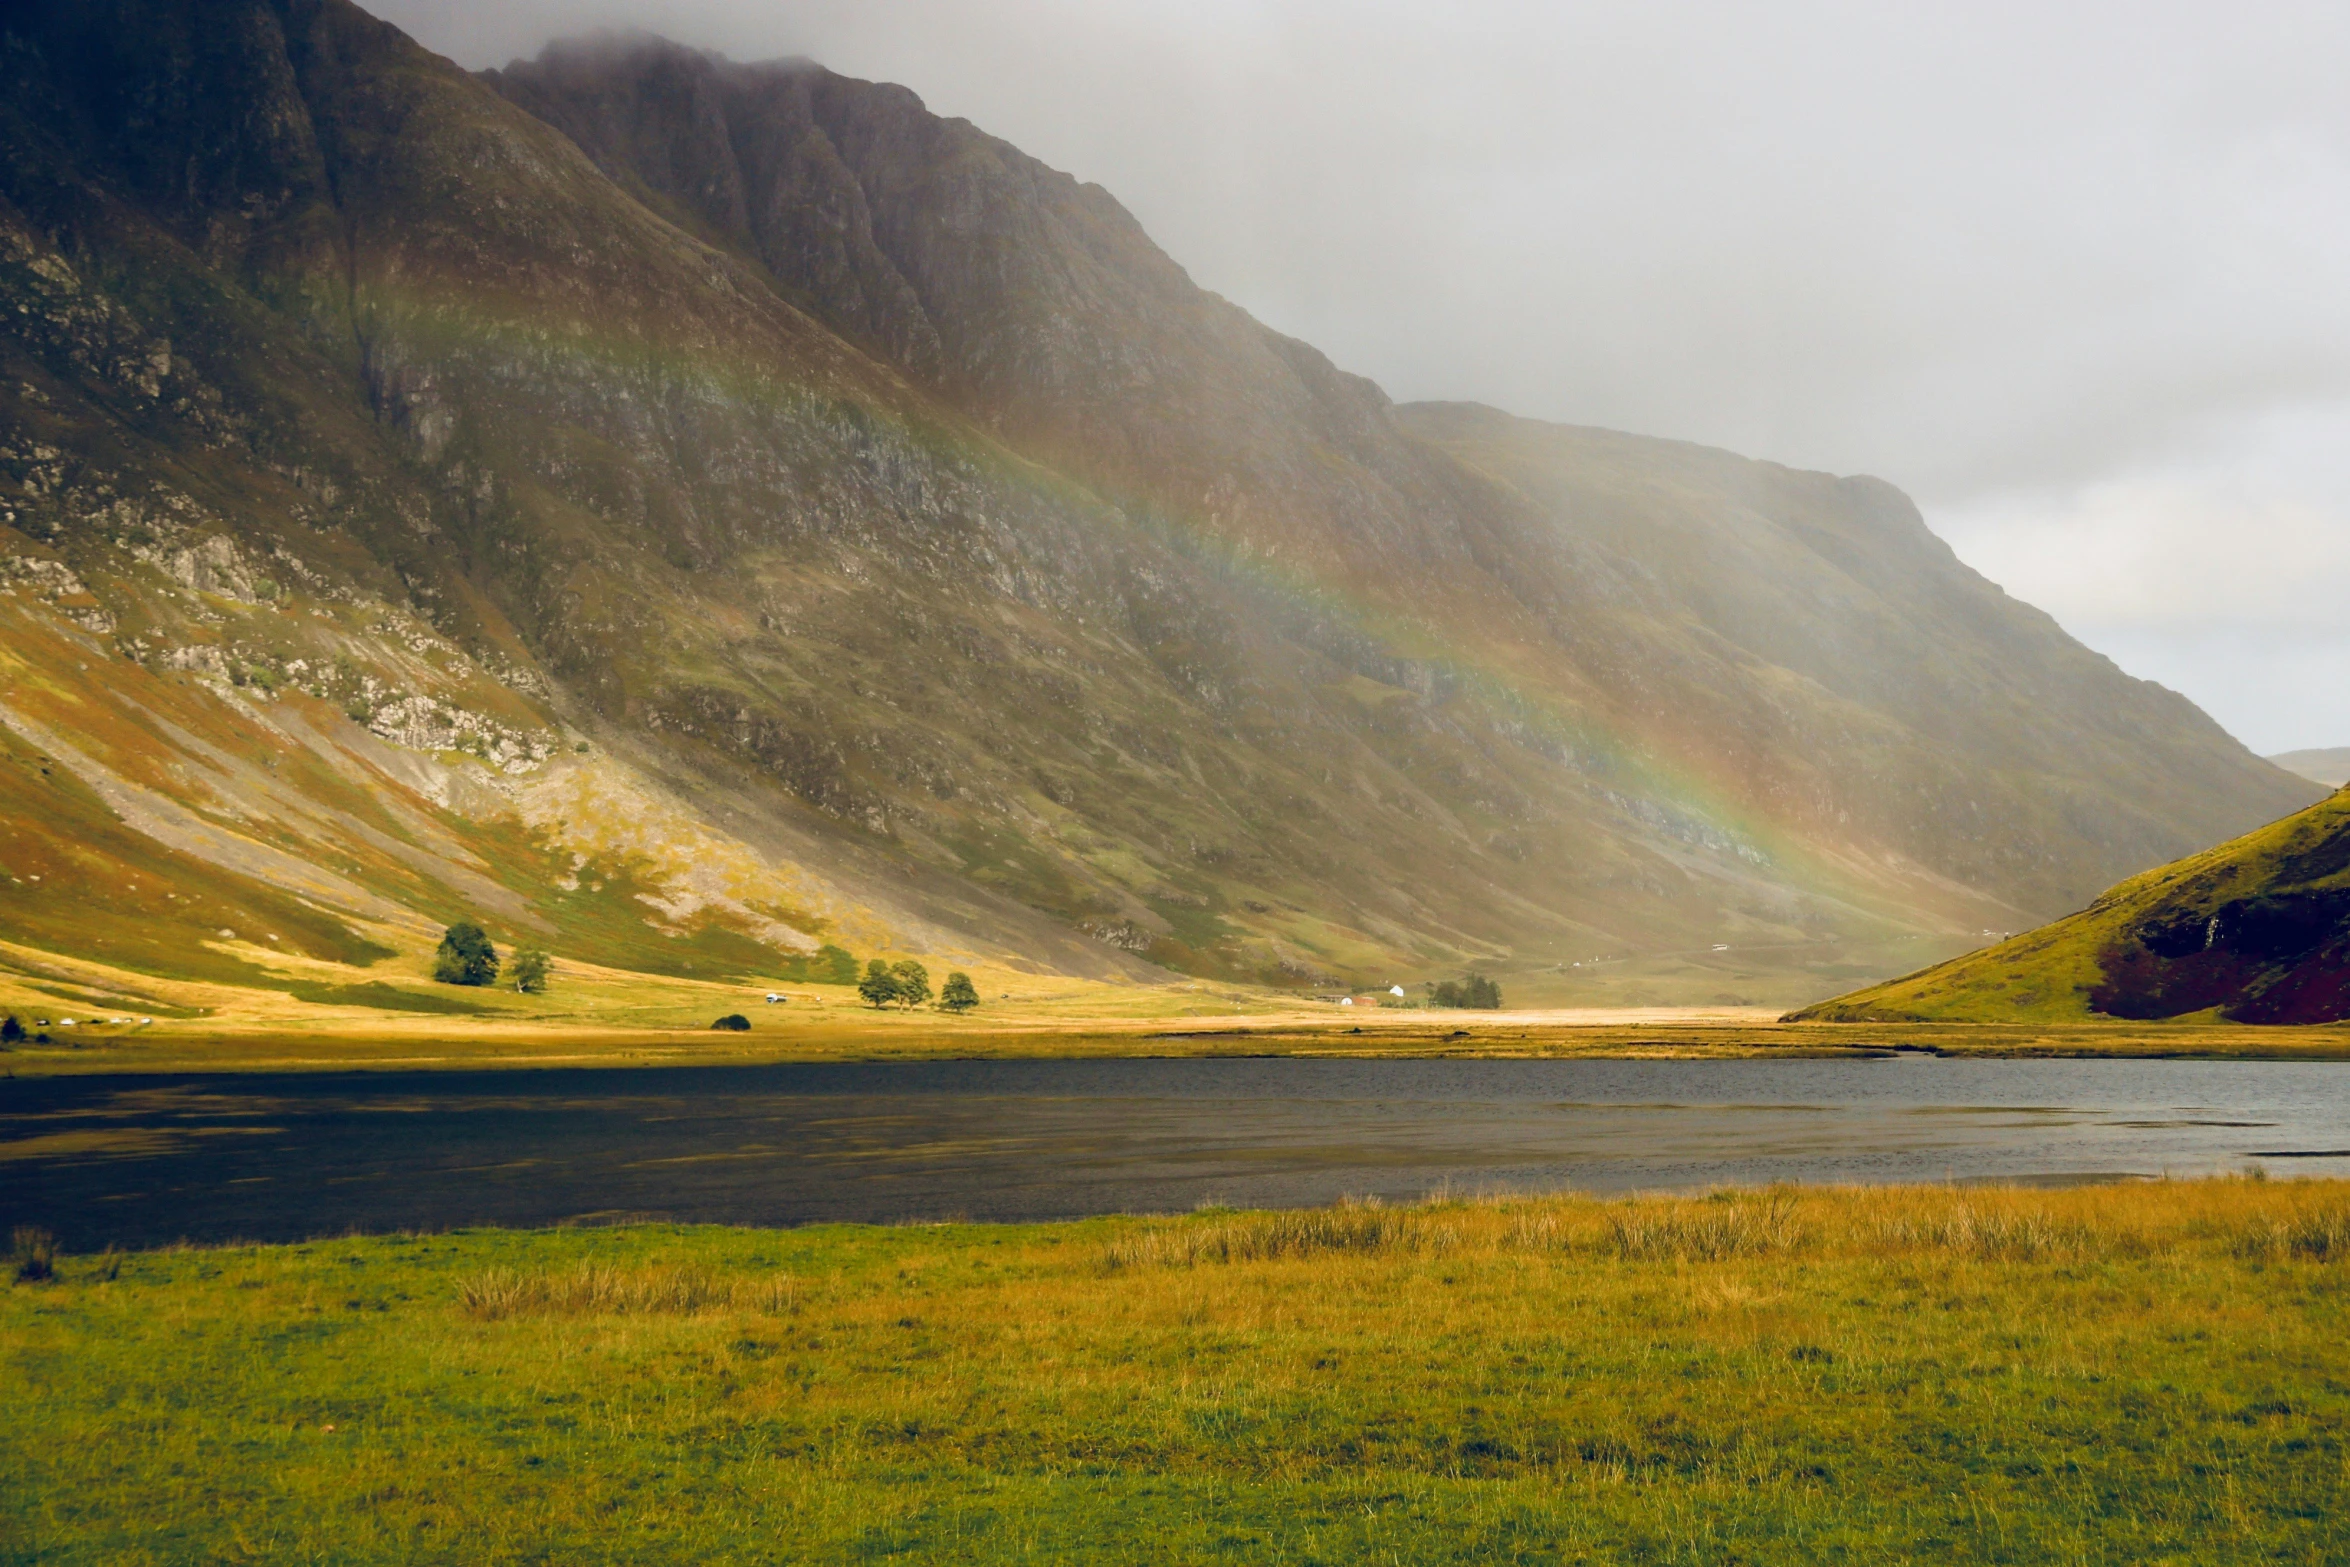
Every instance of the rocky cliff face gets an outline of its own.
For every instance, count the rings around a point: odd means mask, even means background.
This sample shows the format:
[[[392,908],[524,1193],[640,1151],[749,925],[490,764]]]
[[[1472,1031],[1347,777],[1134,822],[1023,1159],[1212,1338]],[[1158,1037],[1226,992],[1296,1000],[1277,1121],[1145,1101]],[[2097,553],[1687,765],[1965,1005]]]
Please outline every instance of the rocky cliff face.
[[[1290,982],[1736,942],[1792,956],[1757,982],[1817,994],[1840,941],[2021,923],[2127,871],[2292,808],[2312,792],[2245,753],[2178,698],[2127,678],[1959,567],[1890,488],[1466,409],[1407,409],[1192,284],[1112,200],[891,89],[794,63],[741,67],[644,39],[573,47],[472,79],[341,0],[114,1],[0,19],[0,598],[19,626],[4,706],[29,757],[66,749],[92,824],[132,785],[198,816],[169,851],[367,919],[481,907],[640,956],[644,931],[779,952],[853,932],[868,945],[978,945],[1061,967],[1185,969]],[[37,793],[13,807],[56,855],[72,834]],[[619,915],[576,906],[588,884],[643,890]]]

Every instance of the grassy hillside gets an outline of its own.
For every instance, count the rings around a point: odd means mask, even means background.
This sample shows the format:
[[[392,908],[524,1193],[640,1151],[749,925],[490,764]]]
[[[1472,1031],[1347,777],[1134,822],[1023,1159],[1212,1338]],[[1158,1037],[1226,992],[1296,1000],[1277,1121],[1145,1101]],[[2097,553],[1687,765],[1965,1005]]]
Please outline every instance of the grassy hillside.
[[[2258,1024],[2308,1024],[2350,1019],[2350,789],[2318,805],[2229,843],[2122,883],[2077,914],[1964,957],[1795,1013],[1795,1019],[1818,1021],[2067,1021],[2098,1015],[2133,1020],[2209,1017]]]
[[[1,1285],[0,1548],[12,1561],[133,1563],[241,1557],[367,1561],[1701,1561],[2312,1562],[2339,1557],[2350,1400],[2338,1378],[2350,1209],[2337,1183],[2228,1181],[2057,1192],[1877,1190],[1626,1201],[1528,1200],[994,1228],[481,1232],[61,1259],[54,1282]]]

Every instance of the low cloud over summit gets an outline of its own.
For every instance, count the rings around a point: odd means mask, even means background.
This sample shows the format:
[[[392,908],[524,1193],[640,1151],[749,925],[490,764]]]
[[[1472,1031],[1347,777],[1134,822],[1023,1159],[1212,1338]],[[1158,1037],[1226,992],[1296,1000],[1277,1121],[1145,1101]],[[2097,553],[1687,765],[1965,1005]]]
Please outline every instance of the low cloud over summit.
[[[2333,457],[2350,410],[2349,108],[2336,88],[2350,62],[2350,20],[2336,7],[1848,7],[1235,4],[1086,6],[1044,0],[771,6],[734,0],[533,0],[487,8],[438,0],[384,0],[379,12],[472,67],[498,65],[585,26],[640,26],[747,59],[804,53],[839,71],[896,82],[1118,196],[1193,277],[1405,398],[1470,397],[1538,417],[1696,439],[1803,466],[1879,474],[1911,491],[1962,555],[2134,670],[2182,688],[2260,749],[2337,742],[2350,732],[2350,645],[2326,630],[2195,602],[2218,557],[2277,559],[2331,603],[2350,590],[2338,553],[2307,549],[2308,531],[2350,533],[2350,481]]]

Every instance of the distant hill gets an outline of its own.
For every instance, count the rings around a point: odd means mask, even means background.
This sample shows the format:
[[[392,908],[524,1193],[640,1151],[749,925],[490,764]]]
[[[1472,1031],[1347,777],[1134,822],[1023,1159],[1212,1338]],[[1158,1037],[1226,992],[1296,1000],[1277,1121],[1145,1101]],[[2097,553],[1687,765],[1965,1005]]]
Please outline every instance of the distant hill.
[[[559,47],[500,72],[469,75],[343,0],[80,0],[0,10],[0,934],[23,946],[224,977],[367,959],[464,915],[594,962],[705,973],[770,973],[815,949],[982,952],[1066,973],[1318,984],[1731,950],[1738,995],[1817,996],[1865,950],[1938,951],[2078,905],[2097,887],[2307,804],[2317,787],[2261,762],[2179,695],[2126,675],[1960,564],[1892,485],[1453,405],[1409,408],[1194,283],[1116,200],[896,88],[789,61],[744,66],[645,37]]]
[[[2299,750],[2268,757],[2269,761],[2286,770],[2324,785],[2337,788],[2350,783],[2350,747]]]
[[[1800,1021],[2056,1021],[2097,1016],[2147,1020],[2209,1014],[2233,1021],[2275,1024],[2316,1023],[2350,1019],[2350,788],[2326,801],[2228,844],[2124,882],[2080,913],[1989,948],[1794,1014]]]

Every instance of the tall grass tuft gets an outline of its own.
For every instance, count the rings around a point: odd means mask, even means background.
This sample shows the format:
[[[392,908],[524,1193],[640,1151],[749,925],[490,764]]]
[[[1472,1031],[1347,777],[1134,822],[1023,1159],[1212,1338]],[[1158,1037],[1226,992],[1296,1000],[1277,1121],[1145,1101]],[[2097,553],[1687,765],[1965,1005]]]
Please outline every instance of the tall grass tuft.
[[[1099,1255],[1105,1270],[1233,1264],[1334,1255],[1488,1257],[1530,1254],[1646,1262],[1719,1264],[1796,1253],[1817,1258],[1908,1254],[2011,1264],[2069,1264],[2133,1259],[2213,1241],[2248,1259],[2350,1260],[2350,1203],[2312,1200],[2294,1184],[2207,1182],[2107,1188],[2064,1194],[2018,1189],[1908,1188],[1835,1192],[1787,1188],[1600,1200],[1584,1197],[1433,1199],[1423,1206],[1391,1208],[1359,1199],[1325,1209],[1284,1212],[1203,1211],[1186,1218],[1142,1221],[1112,1235]]]
[[[47,1230],[31,1226],[19,1226],[13,1229],[6,1263],[18,1283],[33,1283],[51,1280],[55,1275],[56,1244],[53,1236]]]
[[[462,1282],[460,1300],[467,1313],[485,1320],[531,1315],[659,1314],[688,1315],[717,1310],[743,1310],[776,1315],[792,1309],[798,1294],[797,1280],[783,1274],[758,1278],[728,1278],[698,1266],[622,1269],[585,1263],[566,1273],[492,1269]]]
[[[2331,1207],[2306,1211],[2286,1217],[2261,1219],[2238,1232],[2233,1249],[2238,1256],[2253,1260],[2298,1259],[2323,1262],[2350,1261],[2350,1207]]]
[[[1459,1240],[1455,1228],[1427,1210],[1389,1210],[1373,1199],[1350,1199],[1333,1208],[1219,1216],[1136,1230],[1115,1238],[1106,1246],[1102,1262],[1111,1270],[1150,1266],[1190,1267],[1205,1263],[1247,1262],[1338,1253],[1378,1254],[1442,1252]]]
[[[1638,1200],[1616,1207],[1606,1215],[1607,1237],[1618,1257],[1646,1260],[1716,1261],[1788,1250],[1803,1238],[1790,1198],[1774,1192],[1758,1200],[1729,1192],[1698,1201]]]
[[[2043,1211],[2006,1211],[1981,1207],[1961,1201],[1939,1211],[1905,1213],[1882,1219],[1877,1226],[1879,1243],[1891,1248],[1949,1251],[1991,1260],[2025,1261],[2084,1256],[2111,1249],[2116,1235],[2096,1233],[2083,1223],[2058,1220]]]

